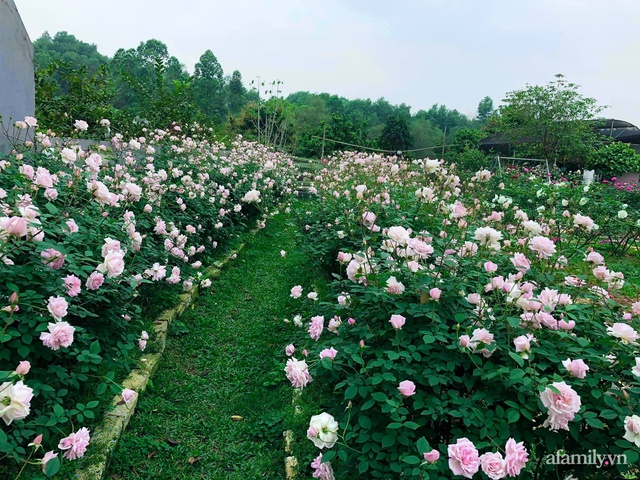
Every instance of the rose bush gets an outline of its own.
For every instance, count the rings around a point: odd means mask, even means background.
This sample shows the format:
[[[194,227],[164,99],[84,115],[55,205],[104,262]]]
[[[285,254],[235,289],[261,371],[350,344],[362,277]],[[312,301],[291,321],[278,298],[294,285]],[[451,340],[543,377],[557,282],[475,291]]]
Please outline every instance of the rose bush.
[[[11,154],[0,158],[0,413],[7,427],[0,430],[0,454],[20,465],[28,457],[42,465],[44,473],[51,476],[60,467],[59,457],[53,449],[40,461],[26,445],[35,437],[34,449],[59,447],[70,461],[83,455],[90,442],[90,431],[75,427],[94,417],[98,401],[77,402],[78,395],[92,396],[81,388],[92,378],[100,396],[108,389],[120,394],[122,388],[114,382],[113,367],[130,368],[136,350],[145,350],[149,338],[142,320],[173,296],[198,284],[205,288],[211,284],[201,273],[217,246],[256,222],[262,226],[270,208],[293,190],[294,168],[290,158],[239,138],[229,146],[204,140],[199,126],[149,131],[145,137],[131,138],[115,135],[109,147],[100,144],[84,150],[78,143],[57,138],[53,132],[37,128],[37,119],[28,118],[18,124],[22,135]],[[76,431],[60,441],[62,432]],[[131,393],[124,391],[121,397],[131,400]]]
[[[314,179],[319,198],[300,213],[301,244],[336,276],[333,288],[335,301],[318,305],[300,298],[298,328],[288,351],[303,351],[305,384],[322,382],[334,391],[335,403],[326,409],[340,425],[335,445],[313,461],[315,476],[333,474],[338,478],[477,478],[546,478],[574,474],[582,478],[619,478],[640,458],[636,443],[640,388],[637,373],[640,305],[636,287],[622,273],[609,268],[591,233],[600,216],[589,222],[579,200],[562,204],[562,198],[574,192],[554,185],[543,187],[557,193],[517,205],[513,196],[502,193],[509,188],[487,171],[458,176],[453,165],[428,159],[404,163],[393,157],[346,154],[331,158]],[[627,461],[597,472],[590,465],[550,465],[547,456],[555,453],[584,454],[622,454]],[[622,298],[617,294],[623,287],[635,293],[634,298]],[[320,356],[328,347],[337,351],[332,360]]]

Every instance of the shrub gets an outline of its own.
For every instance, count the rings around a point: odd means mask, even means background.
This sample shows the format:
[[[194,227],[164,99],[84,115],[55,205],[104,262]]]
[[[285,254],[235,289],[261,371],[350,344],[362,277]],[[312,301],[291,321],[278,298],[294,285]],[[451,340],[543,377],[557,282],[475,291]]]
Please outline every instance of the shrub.
[[[328,243],[341,245],[334,291],[336,302],[315,307],[301,304],[301,311],[310,317],[297,322],[301,329],[293,333],[295,350],[287,364],[287,376],[296,388],[313,381],[333,385],[335,401],[321,418],[313,417],[306,435],[323,453],[313,461],[314,476],[349,478],[450,478],[458,474],[469,478],[481,469],[490,478],[513,476],[535,479],[575,473],[582,478],[617,478],[639,459],[638,353],[640,302],[620,304],[615,297],[625,283],[623,273],[607,269],[604,257],[588,246],[596,222],[579,211],[580,202],[567,204],[568,216],[541,197],[520,209],[488,171],[479,171],[465,183],[443,162],[425,159],[404,166],[391,159],[358,154],[332,158],[316,185],[319,197],[302,220],[311,235],[300,242],[312,252]],[[592,465],[551,465],[562,454],[614,455],[611,467],[595,471]]]
[[[93,418],[98,401],[78,402],[77,398],[104,394],[110,385],[114,394],[122,391],[114,380],[113,367],[127,367],[136,358],[132,351],[145,349],[149,335],[143,331],[142,308],[201,283],[203,266],[218,244],[241,231],[250,222],[265,223],[262,217],[282,196],[292,192],[293,166],[290,158],[238,138],[230,147],[202,140],[199,127],[149,132],[146,137],[126,139],[115,134],[111,148],[96,145],[84,151],[76,142],[55,138],[50,132],[36,131],[36,119],[28,118],[18,124],[24,135],[10,155],[0,159],[0,266],[0,362],[0,413],[7,427],[0,431],[0,451],[20,465],[34,454],[25,446],[30,442],[51,451],[44,473],[54,475],[60,465],[52,453],[58,443],[69,461],[83,455],[91,435],[75,427]],[[91,378],[98,391],[94,394],[82,388]],[[73,436],[62,442],[60,436],[74,430]],[[85,122],[75,122],[78,130],[86,128]]]

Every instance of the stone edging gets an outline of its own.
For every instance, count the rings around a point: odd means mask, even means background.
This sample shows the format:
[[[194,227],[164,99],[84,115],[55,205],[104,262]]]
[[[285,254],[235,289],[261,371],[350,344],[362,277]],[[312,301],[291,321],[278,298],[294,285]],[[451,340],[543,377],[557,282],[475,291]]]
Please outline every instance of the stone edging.
[[[291,454],[294,452],[292,446],[294,442],[294,433],[292,430],[288,430],[284,432],[283,431],[285,455],[285,476],[286,480],[295,480],[297,477],[299,464],[297,458]],[[294,389],[292,399],[292,404],[294,407],[294,415],[298,415],[300,412],[300,406],[297,404],[302,392],[302,389]]]
[[[139,396],[146,388],[150,379],[156,372],[165,349],[168,331],[173,320],[179,317],[185,310],[192,305],[198,294],[198,286],[194,286],[191,291],[180,295],[180,301],[176,307],[162,312],[153,323],[154,330],[152,335],[153,344],[158,346],[158,352],[144,355],[140,358],[140,368],[131,371],[127,378],[122,381],[122,387],[136,391],[134,399],[127,404],[122,403],[120,395],[114,397],[101,425],[92,432],[91,449],[95,452],[85,458],[85,462],[91,464],[76,471],[73,477],[77,480],[102,480],[106,474],[110,459],[117,446],[119,440],[135,410]],[[232,251],[221,261],[217,261],[204,272],[202,279],[216,279],[221,273],[221,269],[243,249],[247,242],[243,242],[236,249]],[[256,228],[248,232],[248,238],[253,237],[260,229]]]

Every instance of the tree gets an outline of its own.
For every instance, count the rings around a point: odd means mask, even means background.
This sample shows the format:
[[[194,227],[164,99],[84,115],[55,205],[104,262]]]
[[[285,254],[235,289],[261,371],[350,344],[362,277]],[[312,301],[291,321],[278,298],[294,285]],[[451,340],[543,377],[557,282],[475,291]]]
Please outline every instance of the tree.
[[[585,160],[594,152],[593,146],[596,138],[592,122],[603,107],[598,106],[595,99],[586,97],[578,92],[579,86],[567,82],[562,75],[558,73],[557,79],[544,86],[527,85],[524,89],[507,93],[499,112],[499,117],[496,122],[496,128],[503,133],[509,142],[527,155],[556,161]]]
[[[224,86],[223,70],[216,57],[211,50],[206,50],[200,58],[198,63],[196,63],[193,81],[193,86],[196,104],[199,110],[205,115],[218,121],[222,121],[227,115],[227,111]]]
[[[241,73],[236,69],[232,74],[232,75],[228,83],[227,101],[229,113],[233,115],[238,115],[247,102],[247,91],[243,84]]]
[[[413,143],[413,136],[409,127],[408,118],[407,116],[400,113],[396,113],[389,116],[379,139],[380,148],[387,150],[398,151],[404,151],[410,149]]]
[[[485,96],[479,103],[478,108],[477,120],[483,123],[485,123],[492,114],[494,110],[493,101],[489,96]]]

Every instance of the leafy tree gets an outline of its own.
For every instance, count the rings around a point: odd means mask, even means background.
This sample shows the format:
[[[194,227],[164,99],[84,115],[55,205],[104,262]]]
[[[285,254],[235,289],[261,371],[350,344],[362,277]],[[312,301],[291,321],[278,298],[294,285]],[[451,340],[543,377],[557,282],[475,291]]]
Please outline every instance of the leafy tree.
[[[247,91],[243,84],[241,73],[236,69],[232,74],[228,84],[227,102],[230,115],[238,115],[247,102]]]
[[[577,160],[586,160],[593,152],[593,144],[597,140],[591,122],[602,109],[593,98],[585,97],[577,91],[579,86],[567,82],[560,73],[555,80],[544,86],[528,85],[523,89],[507,93],[499,112],[499,117],[495,126],[505,135],[512,145],[517,145],[520,152],[532,156],[560,161]]]
[[[408,117],[401,113],[396,113],[389,116],[386,122],[383,130],[378,142],[381,149],[396,151],[404,151],[410,149],[413,144],[413,136],[409,126]]]
[[[225,93],[225,85],[223,75],[223,70],[216,57],[211,50],[206,50],[195,67],[193,82],[193,86],[196,104],[199,110],[205,115],[219,122],[226,117],[227,111]]]
[[[423,149],[429,147],[436,147],[442,144],[443,138],[443,131],[429,121],[423,118],[414,118],[411,122],[410,127],[413,138],[413,144],[410,149]],[[420,158],[428,156],[439,156],[441,152],[441,148],[433,148],[435,149],[421,150],[415,153],[415,156]]]
[[[477,120],[482,123],[485,123],[492,114],[494,110],[493,100],[489,96],[485,96],[479,103],[478,108]]]

